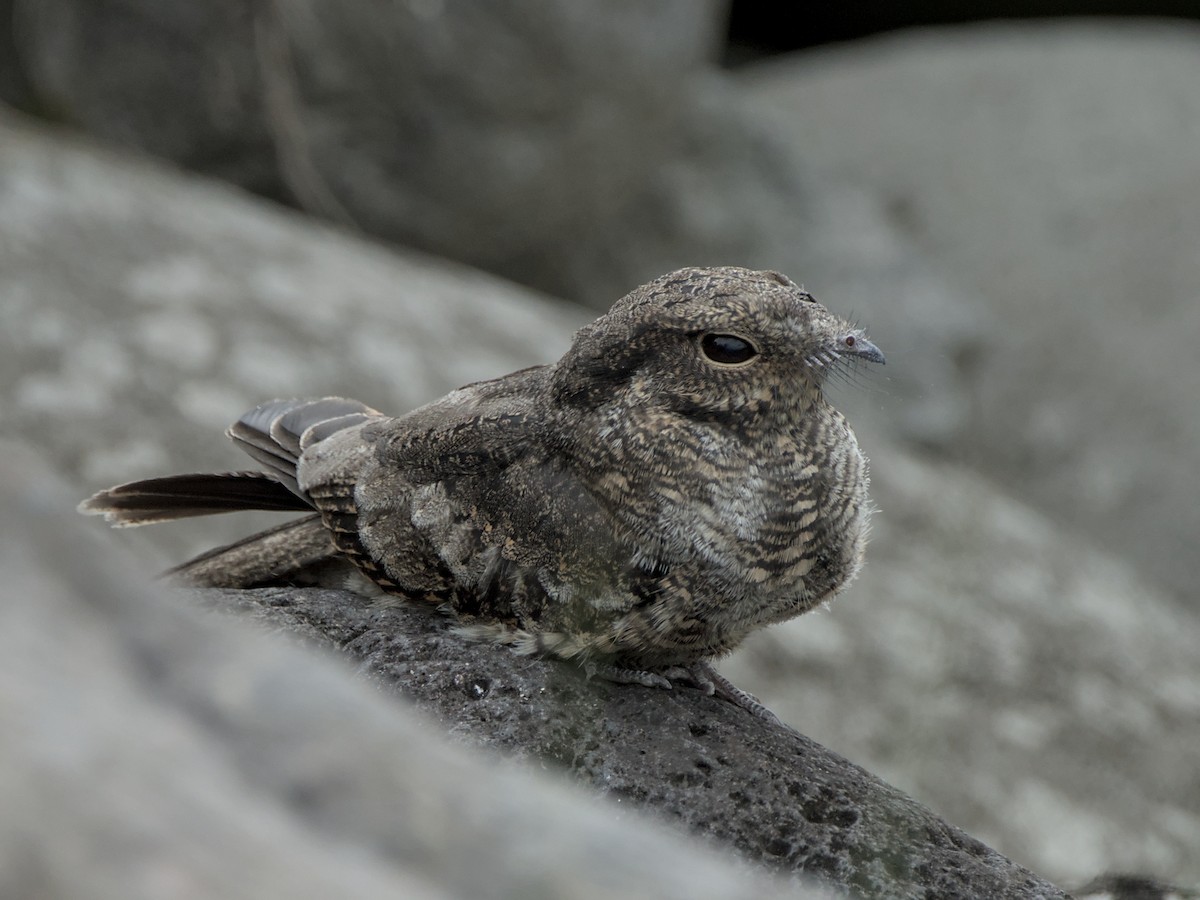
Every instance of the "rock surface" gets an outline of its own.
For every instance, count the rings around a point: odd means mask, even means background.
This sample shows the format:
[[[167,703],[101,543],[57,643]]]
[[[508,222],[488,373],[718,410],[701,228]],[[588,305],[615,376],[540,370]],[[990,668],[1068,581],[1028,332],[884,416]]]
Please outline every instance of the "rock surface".
[[[755,693],[787,722],[928,803],[939,812],[1033,870],[1078,883],[1105,869],[1170,873],[1185,883],[1194,877],[1194,849],[1200,845],[1200,798],[1195,777],[1195,747],[1200,745],[1200,691],[1196,689],[1200,626],[1130,567],[1065,533],[1046,517],[962,467],[916,459],[898,447],[875,443],[873,492],[879,507],[864,574],[831,608],[756,634],[722,669],[738,684]]]
[[[958,368],[967,412],[943,449],[990,474],[1060,523],[1135,563],[1147,578],[1174,592],[1193,615],[1200,614],[1194,546],[1200,527],[1200,416],[1194,415],[1200,390],[1200,305],[1196,286],[1200,281],[1200,157],[1195,152],[1200,136],[1200,28],[1162,22],[1106,23],[986,26],[920,31],[788,59],[743,73],[743,83],[773,122],[803,148],[812,177],[851,181],[869,191],[909,245],[961,289],[959,315],[987,326]]]
[[[1082,883],[1109,866],[1199,882],[1200,792],[1189,750],[1197,744],[1197,621],[1177,600],[1188,600],[1195,555],[1177,542],[1196,532],[1190,324],[1187,191],[1196,182],[1185,158],[1190,118],[1168,110],[1190,109],[1194,54],[1186,31],[953,31],[826,53],[718,88],[793,153],[789,164],[772,149],[768,171],[789,171],[772,206],[756,206],[773,239],[794,242],[789,256],[758,246],[759,256],[699,260],[771,263],[798,277],[837,310],[854,309],[889,354],[888,376],[840,393],[873,459],[880,513],[865,575],[830,610],[765,633],[724,669],[810,736],[878,773],[1006,854],[1058,880]],[[0,429],[31,444],[80,494],[122,479],[187,468],[243,466],[219,432],[239,411],[273,394],[342,392],[399,411],[459,383],[556,357],[586,313],[555,308],[496,279],[406,252],[394,254],[218,188],[45,134],[6,117],[0,130]],[[254,526],[219,521],[118,536],[155,550],[164,562]],[[628,229],[629,257],[604,277],[673,263]],[[1072,243],[1051,219],[1068,209],[1085,238]],[[1030,418],[1031,396],[1049,397],[1050,412]],[[1119,128],[1133,109],[1153,127]],[[1159,559],[1155,534],[1177,551]],[[965,288],[952,294],[936,266]],[[1133,428],[1113,412],[1137,410]],[[695,245],[694,262],[720,243]],[[1005,128],[987,131],[990,108]],[[1094,480],[1122,488],[1097,494]]]
[[[895,897],[931,893],[937,896],[1057,896],[1057,889],[1009,861],[857,767],[798,734],[755,719],[728,703],[685,688],[668,692],[587,682],[574,666],[518,657],[500,647],[466,644],[449,630],[445,618],[409,607],[382,610],[345,591],[292,590],[198,591],[202,602],[250,613],[267,625],[335,646],[362,664],[362,672],[386,690],[409,696],[459,738],[541,766],[563,770],[598,793],[632,808],[648,810],[768,868],[825,879],[865,897]]]
[[[3,583],[0,620],[0,894],[11,897],[99,897],[245,898],[543,896],[784,897],[784,886],[731,860],[713,841],[688,843],[629,809],[621,812],[536,771],[448,746],[436,726],[401,702],[380,696],[340,660],[293,646],[237,623],[202,616],[169,591],[149,589],[128,575],[143,564],[66,516],[74,496],[18,447],[5,441],[0,460]],[[797,885],[802,896],[823,897],[822,891]]]
[[[239,191],[43,136],[10,118],[0,121],[0,282],[3,286],[0,417],[4,430],[39,446],[53,465],[90,486],[128,480],[152,471],[242,467],[247,463],[220,435],[241,412],[271,397],[346,394],[383,409],[410,409],[462,384],[559,356],[587,314],[552,305],[493,277],[417,254],[385,251],[266,204],[249,204]],[[147,532],[150,541],[180,553],[235,536],[228,521],[215,519]]]
[[[735,127],[707,115],[706,103],[734,113],[698,75],[718,53],[722,3],[716,0],[594,6],[563,0],[458,6],[438,2],[380,5],[372,0],[294,0],[285,4],[194,4],[172,0],[48,0],[18,4],[18,47],[39,104],[99,136],[160,155],[392,240],[470,262],[533,285],[606,304],[630,286],[661,273],[657,255],[684,255],[671,268],[696,262],[697,241],[716,239],[751,248],[757,227],[742,176],[764,151]],[[775,196],[760,178],[755,199],[769,204]],[[728,186],[708,177],[722,171],[736,180]]]
[[[590,6],[564,0],[461,6],[433,1],[381,7],[371,0],[261,4],[252,17],[238,4],[195,5],[171,0],[49,0],[16,4],[16,55],[37,107],[117,144],[151,152],[274,198],[280,196],[349,228],[470,263],[555,294],[605,308],[633,286],[683,265],[730,263],[785,271],[801,278],[819,297],[838,298],[892,348],[922,347],[887,384],[895,402],[879,408],[911,438],[939,447],[962,432],[971,411],[958,366],[986,341],[987,316],[964,308],[887,219],[879,199],[808,164],[809,134],[798,135],[713,65],[723,6],[714,0]]]

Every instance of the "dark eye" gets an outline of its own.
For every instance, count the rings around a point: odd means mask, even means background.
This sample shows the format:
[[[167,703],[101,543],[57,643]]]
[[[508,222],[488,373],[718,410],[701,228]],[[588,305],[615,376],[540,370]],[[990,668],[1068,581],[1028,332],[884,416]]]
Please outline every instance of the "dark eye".
[[[713,362],[724,365],[734,365],[744,363],[755,357],[758,353],[757,349],[748,341],[738,336],[727,334],[706,334],[701,339],[700,346],[705,356]]]
[[[856,343],[856,339],[854,335],[847,335],[843,340],[844,345],[848,348],[853,348]]]

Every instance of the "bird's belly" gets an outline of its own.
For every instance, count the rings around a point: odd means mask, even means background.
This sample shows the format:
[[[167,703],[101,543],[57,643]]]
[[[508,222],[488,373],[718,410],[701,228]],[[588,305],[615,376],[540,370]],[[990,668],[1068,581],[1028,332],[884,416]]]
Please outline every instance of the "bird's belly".
[[[819,472],[787,473],[788,477],[750,477],[711,484],[700,501],[663,511],[662,524],[671,541],[683,544],[684,553],[704,587],[698,594],[699,613],[739,638],[752,629],[794,617],[830,598],[858,572],[866,539],[868,511],[865,483],[856,478],[829,478],[841,473],[827,468]]]

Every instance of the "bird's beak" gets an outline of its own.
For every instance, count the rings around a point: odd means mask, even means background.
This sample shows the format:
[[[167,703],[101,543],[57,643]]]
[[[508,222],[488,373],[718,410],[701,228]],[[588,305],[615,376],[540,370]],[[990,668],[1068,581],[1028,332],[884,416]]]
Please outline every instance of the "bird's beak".
[[[851,356],[882,365],[886,363],[885,356],[877,346],[864,337],[856,335],[853,348],[839,347],[839,354],[843,356]]]

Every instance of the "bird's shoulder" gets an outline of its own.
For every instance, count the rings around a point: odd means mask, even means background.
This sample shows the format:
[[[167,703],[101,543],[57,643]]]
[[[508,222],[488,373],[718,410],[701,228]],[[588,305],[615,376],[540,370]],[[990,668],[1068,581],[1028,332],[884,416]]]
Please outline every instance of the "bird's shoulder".
[[[364,430],[364,440],[373,447],[373,459],[362,470],[354,490],[361,528],[416,529],[445,556],[469,558],[489,546],[505,545],[505,555],[531,565],[548,565],[565,544],[577,543],[589,524],[596,529],[595,509],[569,461],[559,453],[542,408],[545,366],[518,371],[502,378],[468,385],[404,416],[381,421]]]
[[[364,434],[376,445],[376,454],[381,465],[404,470],[416,481],[429,482],[468,475],[487,476],[537,451],[545,445],[546,423],[541,408],[547,366],[535,366],[499,378],[467,385],[405,415],[377,423]]]
[[[364,430],[364,438],[374,445],[373,461],[362,472],[354,491],[360,535],[372,556],[393,561],[412,552],[397,550],[397,544],[428,546],[461,588],[456,600],[464,614],[518,615],[518,607],[546,602],[551,595],[557,603],[603,590],[630,553],[623,545],[614,520],[589,487],[584,474],[556,436],[558,426],[544,407],[546,368],[540,367],[464,387],[407,415],[375,423]]]

